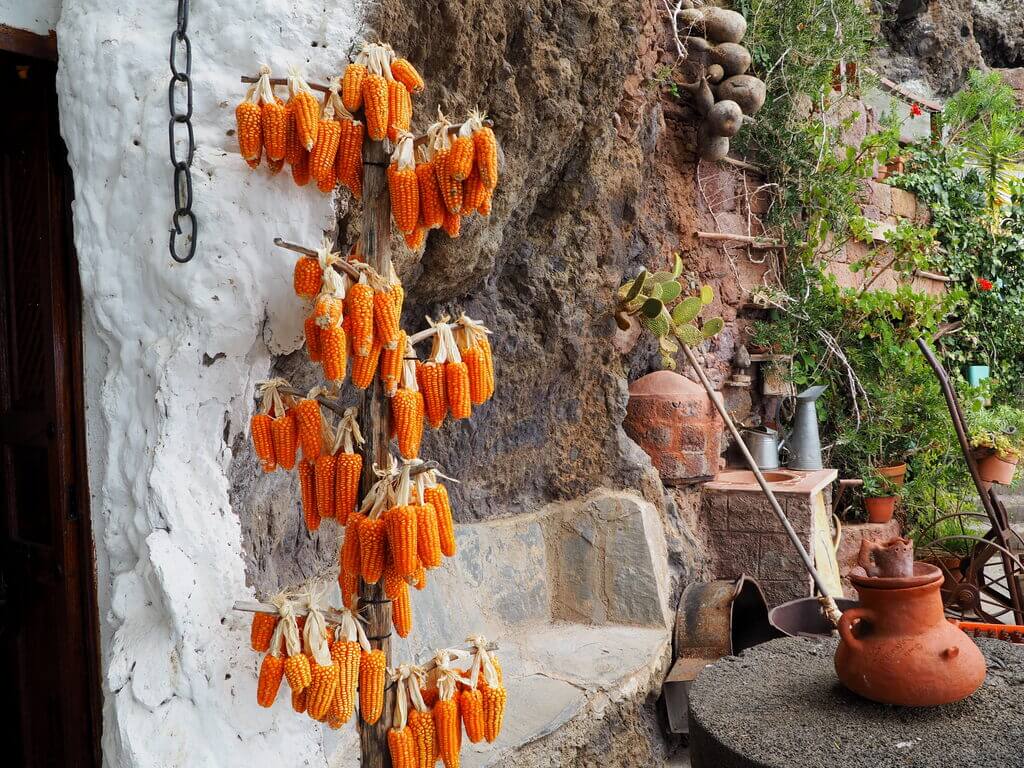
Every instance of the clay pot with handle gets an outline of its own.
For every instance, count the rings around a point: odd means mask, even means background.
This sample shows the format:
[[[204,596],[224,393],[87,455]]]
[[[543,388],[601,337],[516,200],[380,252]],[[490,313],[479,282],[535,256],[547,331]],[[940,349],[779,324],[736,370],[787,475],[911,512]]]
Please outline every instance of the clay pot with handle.
[[[986,670],[985,660],[975,644],[966,634],[945,619],[940,593],[943,576],[939,568],[922,562],[914,562],[912,575],[901,577],[875,577],[854,575],[850,577],[860,596],[860,605],[843,612],[838,627],[840,638],[834,660],[837,676],[846,687],[864,697],[881,703],[908,706],[936,706],[960,700],[972,694],[984,681]]]

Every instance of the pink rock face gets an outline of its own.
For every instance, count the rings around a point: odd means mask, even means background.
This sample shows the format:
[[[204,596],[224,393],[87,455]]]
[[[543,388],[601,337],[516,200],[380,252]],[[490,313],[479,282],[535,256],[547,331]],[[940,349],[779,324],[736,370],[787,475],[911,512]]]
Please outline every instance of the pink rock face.
[[[650,456],[664,483],[669,485],[715,475],[718,469],[723,425],[717,412],[702,386],[672,371],[657,371],[639,379],[630,386],[630,397],[624,427],[628,435]]]

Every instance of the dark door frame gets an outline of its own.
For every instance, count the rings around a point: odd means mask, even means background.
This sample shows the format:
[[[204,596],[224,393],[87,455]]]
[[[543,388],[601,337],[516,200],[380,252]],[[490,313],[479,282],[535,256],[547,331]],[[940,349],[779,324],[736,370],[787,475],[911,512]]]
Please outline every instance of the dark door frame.
[[[64,295],[67,315],[68,397],[70,401],[72,434],[69,439],[71,458],[76,480],[70,499],[72,518],[82,521],[81,535],[77,536],[78,558],[81,567],[79,603],[83,621],[81,628],[84,648],[88,658],[82,660],[87,679],[87,700],[94,766],[101,766],[102,701],[100,629],[93,531],[91,522],[85,426],[83,341],[82,334],[82,297],[77,252],[74,245],[71,202],[74,198],[73,180],[69,168],[64,177],[64,221],[65,235],[64,264]],[[56,35],[52,30],[46,36],[0,24],[0,51],[46,62],[57,62],[58,54]]]

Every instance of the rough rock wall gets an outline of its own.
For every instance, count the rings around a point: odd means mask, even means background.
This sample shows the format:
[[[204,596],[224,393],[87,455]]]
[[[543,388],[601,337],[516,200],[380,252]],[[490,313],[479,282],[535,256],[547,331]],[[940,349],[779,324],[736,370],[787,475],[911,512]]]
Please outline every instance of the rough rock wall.
[[[242,559],[242,526],[229,501],[228,469],[236,436],[247,430],[254,382],[268,374],[272,357],[298,349],[302,332],[289,289],[291,261],[268,245],[275,235],[306,241],[334,223],[330,202],[313,189],[297,189],[286,178],[251,173],[236,155],[233,110],[240,93],[239,74],[265,60],[280,69],[293,62],[319,76],[335,71],[361,15],[358,3],[284,4],[267,0],[231,0],[193,5],[190,29],[193,44],[197,149],[193,169],[195,208],[200,224],[198,252],[192,264],[177,266],[167,256],[167,236],[172,200],[167,143],[168,44],[175,21],[175,5],[129,0],[113,4],[96,0],[66,0],[58,25],[60,118],[75,182],[74,225],[84,299],[88,456],[102,628],[105,764],[112,766],[244,766],[322,762],[321,729],[280,709],[268,711],[256,707],[253,655],[246,647],[247,620],[230,611],[231,601],[251,594]]]

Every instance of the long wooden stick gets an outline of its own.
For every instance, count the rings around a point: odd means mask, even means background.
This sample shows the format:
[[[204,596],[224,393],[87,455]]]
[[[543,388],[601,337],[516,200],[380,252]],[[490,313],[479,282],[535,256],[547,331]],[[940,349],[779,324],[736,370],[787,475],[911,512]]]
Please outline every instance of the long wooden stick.
[[[743,455],[778,519],[796,550],[820,594],[824,605],[826,615],[834,625],[838,625],[840,613],[833,598],[818,573],[810,556],[779,503],[757,464],[747,448],[735,424],[695,356],[691,348],[686,344],[681,345],[687,359],[699,378],[713,404],[732,434],[738,448]]]
[[[697,231],[696,235],[698,239],[712,241],[732,241],[746,244],[755,249],[768,250],[785,248],[786,244],[775,240],[746,235],[725,233]]]

